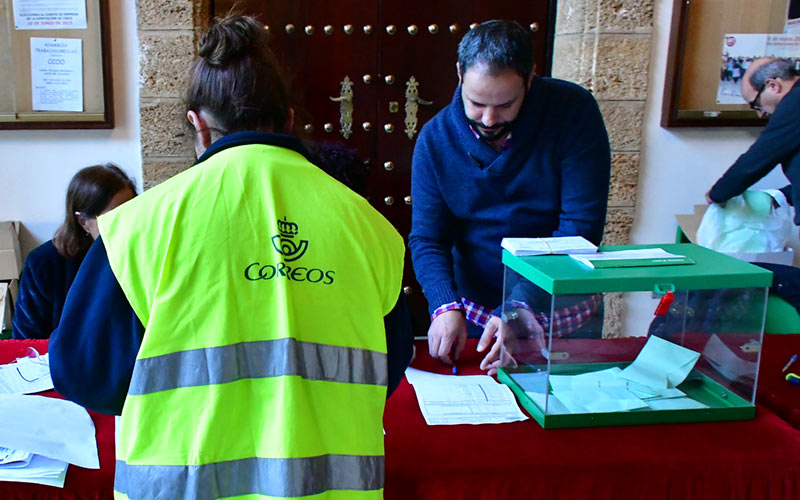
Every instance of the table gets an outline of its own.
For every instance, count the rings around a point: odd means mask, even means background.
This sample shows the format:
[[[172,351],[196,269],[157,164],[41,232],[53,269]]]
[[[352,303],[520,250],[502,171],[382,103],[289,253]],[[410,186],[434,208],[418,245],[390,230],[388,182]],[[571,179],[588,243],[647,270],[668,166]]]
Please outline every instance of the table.
[[[113,487],[115,462],[114,439],[114,418],[110,416],[88,411],[95,425],[100,465],[100,469],[95,470],[83,468],[70,464],[68,468],[64,488],[59,488],[37,484],[0,481],[0,500],[29,500],[33,499],[94,500],[113,499]],[[34,347],[40,354],[46,353],[48,348],[48,340],[0,340],[0,363],[8,363],[19,357],[24,356],[28,346]],[[62,398],[54,391],[48,391],[39,394],[50,397]]]
[[[752,421],[544,430],[533,420],[500,425],[427,427],[422,417],[412,388],[404,380],[388,402],[385,417],[386,439],[386,499],[561,499],[590,498],[705,499],[800,499],[800,433],[761,405]],[[57,499],[112,499],[114,463],[113,417],[89,412],[96,426],[101,470],[88,470],[70,464],[64,489],[24,483],[0,482],[1,500]],[[799,389],[784,382],[771,388],[772,378],[762,374],[784,356],[784,346],[800,349],[799,336],[766,336],[759,389],[767,400],[781,402],[783,397],[796,397],[795,392],[779,393],[778,389]],[[47,351],[47,340],[24,341],[0,340],[0,364],[23,355],[27,346],[33,346],[42,354]],[[450,368],[429,357],[425,343],[419,342],[414,366],[424,370],[450,374]],[[460,374],[478,374],[479,354],[474,352],[475,340],[470,341],[460,363]],[[53,390],[42,394],[60,398]]]
[[[544,430],[533,420],[496,425],[468,426],[427,426],[419,410],[413,388],[404,380],[387,403],[384,421],[386,433],[386,499],[569,499],[582,498],[605,499],[633,498],[662,499],[800,499],[800,433],[763,406],[759,406],[755,419],[747,421]],[[423,341],[417,344],[417,358],[413,364],[416,368],[447,374],[451,369],[430,357]],[[475,350],[476,340],[471,340],[460,363],[460,374],[477,374],[480,355]]]
[[[785,379],[785,374],[782,369],[793,354],[800,354],[800,335],[796,334],[782,335],[765,335],[763,344],[756,396],[757,402],[768,408],[796,429],[800,429],[800,387],[789,383]],[[800,374],[800,359],[786,371]]]

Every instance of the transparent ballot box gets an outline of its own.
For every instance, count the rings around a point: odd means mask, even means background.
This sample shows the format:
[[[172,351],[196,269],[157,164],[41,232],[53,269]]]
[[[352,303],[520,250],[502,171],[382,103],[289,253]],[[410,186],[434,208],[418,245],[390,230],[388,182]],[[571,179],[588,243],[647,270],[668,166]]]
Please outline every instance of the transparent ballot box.
[[[503,250],[505,270],[502,315],[507,325],[496,339],[501,343],[498,379],[513,390],[521,403],[543,428],[749,419],[755,416],[756,380],[759,366],[768,291],[773,276],[770,271],[693,244],[602,246],[600,252],[660,248],[679,257],[674,263],[652,258],[591,267],[567,255],[517,256]]]

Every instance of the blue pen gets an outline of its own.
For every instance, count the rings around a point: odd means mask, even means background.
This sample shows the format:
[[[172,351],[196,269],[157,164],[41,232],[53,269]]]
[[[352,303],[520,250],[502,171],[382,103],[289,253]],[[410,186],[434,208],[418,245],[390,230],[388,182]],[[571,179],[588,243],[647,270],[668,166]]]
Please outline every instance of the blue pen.
[[[457,375],[457,367],[455,363],[455,361],[452,368],[452,373],[453,375]]]
[[[790,358],[786,365],[783,367],[782,372],[786,372],[791,365],[796,362],[798,358],[798,354],[793,354]]]

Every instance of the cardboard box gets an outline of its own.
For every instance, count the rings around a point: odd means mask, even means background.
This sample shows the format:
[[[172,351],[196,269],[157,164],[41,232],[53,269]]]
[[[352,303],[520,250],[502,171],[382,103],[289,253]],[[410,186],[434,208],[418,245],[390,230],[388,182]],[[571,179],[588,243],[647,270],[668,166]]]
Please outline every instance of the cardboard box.
[[[794,257],[794,250],[791,248],[786,248],[784,251],[778,252],[746,253],[724,252],[723,253],[747,262],[761,262],[787,265],[792,266]],[[694,205],[692,214],[676,214],[675,217],[679,225],[679,229],[690,243],[697,243],[696,239],[697,231],[699,227],[703,216],[709,206],[704,205]]]
[[[23,263],[19,243],[19,221],[11,222],[0,222],[0,279],[6,280],[19,279],[22,271]]]

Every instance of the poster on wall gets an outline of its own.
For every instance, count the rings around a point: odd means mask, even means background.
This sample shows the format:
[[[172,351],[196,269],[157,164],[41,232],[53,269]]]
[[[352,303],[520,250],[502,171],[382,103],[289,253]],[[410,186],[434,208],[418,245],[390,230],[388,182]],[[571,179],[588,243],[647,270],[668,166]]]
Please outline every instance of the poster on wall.
[[[717,104],[742,104],[746,103],[740,92],[741,79],[752,61],[760,57],[768,56],[785,58],[794,60],[796,67],[800,68],[800,34],[725,34],[723,43],[720,72],[720,81],[717,94]]]
[[[77,29],[87,29],[87,17],[86,0],[13,0],[13,6],[15,29],[20,30]]]
[[[32,107],[34,111],[66,111],[83,112],[83,88],[82,39],[48,38],[30,38],[31,61]]]

